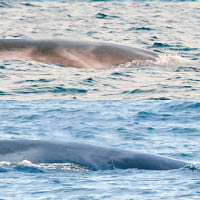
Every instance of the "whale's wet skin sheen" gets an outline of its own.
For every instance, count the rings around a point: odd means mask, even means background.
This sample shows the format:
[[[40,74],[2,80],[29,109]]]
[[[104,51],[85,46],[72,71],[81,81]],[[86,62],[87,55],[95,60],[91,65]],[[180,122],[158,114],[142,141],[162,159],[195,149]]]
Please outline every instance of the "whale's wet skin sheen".
[[[133,61],[156,60],[157,54],[153,52],[136,48],[131,47],[118,44],[108,43],[104,42],[80,41],[54,40],[36,40],[14,39],[0,39],[0,60],[31,60],[44,63],[51,64],[57,64],[72,67],[83,68],[100,69],[110,67],[116,65],[122,64]]]
[[[123,169],[133,168],[149,170],[168,170],[180,168],[185,166],[188,164],[185,162],[165,157],[151,154],[137,152],[117,149],[113,148],[100,147],[87,144],[73,143],[50,142],[46,141],[28,140],[0,140],[0,161],[15,162],[20,162],[24,160],[28,160],[34,163],[71,163],[86,167],[92,170],[100,170],[112,169],[116,168]]]

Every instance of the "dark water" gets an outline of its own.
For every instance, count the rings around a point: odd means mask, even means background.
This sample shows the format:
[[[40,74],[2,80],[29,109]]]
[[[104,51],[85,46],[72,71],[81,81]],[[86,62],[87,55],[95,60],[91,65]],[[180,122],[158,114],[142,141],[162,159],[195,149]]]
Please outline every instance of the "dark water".
[[[199,181],[200,176],[199,165],[200,156],[199,151],[199,136],[200,126],[199,122],[200,114],[200,103],[196,101],[77,101],[45,100],[43,101],[0,101],[0,130],[1,138],[6,139],[38,139],[56,141],[69,141],[93,144],[101,146],[106,146],[152,153],[158,154],[175,158],[189,162],[192,166],[181,169],[166,171],[153,171],[132,169],[122,170],[89,171],[69,163],[63,164],[41,164],[35,165],[27,161],[15,164],[2,162],[0,164],[0,187],[3,192],[0,197],[4,199],[20,198],[53,199],[167,199],[198,199],[200,182]]]
[[[19,1],[1,1],[0,8],[0,38],[52,39],[58,39],[89,40],[115,42],[136,47],[147,49],[157,52],[161,55],[156,62],[129,63],[120,66],[116,66],[106,70],[95,70],[77,69],[28,61],[13,60],[3,61],[0,64],[0,99],[90,99],[96,100],[115,99],[196,99],[200,99],[200,78],[199,74],[200,70],[199,60],[200,54],[199,48],[200,44],[200,18],[198,12],[200,8],[199,1],[105,1],[27,1],[23,2]]]

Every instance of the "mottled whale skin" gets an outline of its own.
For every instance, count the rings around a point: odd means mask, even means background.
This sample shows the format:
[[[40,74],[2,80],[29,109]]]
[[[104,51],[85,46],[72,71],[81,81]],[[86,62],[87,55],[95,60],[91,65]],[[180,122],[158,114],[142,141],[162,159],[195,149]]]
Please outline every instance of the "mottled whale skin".
[[[181,161],[161,156],[150,154],[118,149],[114,148],[100,147],[92,145],[87,144],[75,143],[53,142],[48,141],[28,140],[0,140],[0,161],[15,162],[20,162],[24,160],[28,160],[34,163],[71,163],[76,164],[82,167],[86,167],[92,170],[105,170],[118,168],[123,169],[133,168],[149,170],[170,170],[179,168],[184,167],[188,163]]]
[[[126,63],[132,61],[156,60],[157,54],[150,51],[112,43],[105,42],[81,41],[57,40],[37,40],[15,39],[0,39],[0,60],[30,60],[50,64],[56,64],[66,66],[79,68],[98,69],[102,69],[117,65]]]

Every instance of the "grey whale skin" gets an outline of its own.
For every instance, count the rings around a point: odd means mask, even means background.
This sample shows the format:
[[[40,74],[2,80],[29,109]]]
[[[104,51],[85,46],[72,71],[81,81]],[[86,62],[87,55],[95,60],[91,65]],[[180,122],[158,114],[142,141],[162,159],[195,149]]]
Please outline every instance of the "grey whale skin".
[[[98,147],[93,145],[77,143],[71,143],[55,142],[32,140],[0,140],[0,161],[15,162],[20,162],[24,160],[28,160],[35,164],[40,163],[71,163],[76,164],[82,167],[86,167],[92,170],[103,170],[119,168],[120,169],[124,169],[133,168],[149,170],[168,170],[180,168],[185,166],[188,164],[185,162],[165,157],[151,154],[137,152],[117,149],[115,148]]]
[[[112,66],[126,63],[135,60],[139,61],[148,60],[156,60],[157,54],[150,51],[112,43],[105,42],[81,41],[57,40],[37,40],[15,39],[0,39],[0,60],[30,60],[50,64],[57,64],[65,66],[80,68],[84,68],[99,69],[107,68]]]

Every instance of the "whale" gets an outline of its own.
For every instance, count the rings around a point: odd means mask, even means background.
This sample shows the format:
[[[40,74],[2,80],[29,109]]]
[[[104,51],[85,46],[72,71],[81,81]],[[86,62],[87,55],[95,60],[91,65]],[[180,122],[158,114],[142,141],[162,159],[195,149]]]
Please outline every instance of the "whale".
[[[154,52],[150,51],[119,44],[111,43],[107,42],[89,41],[83,41],[61,40],[39,40],[17,39],[0,39],[0,60],[23,60],[34,61],[49,64],[53,64],[65,66],[78,68],[95,69],[103,69],[133,61],[138,61],[155,60],[159,56]]]
[[[115,148],[97,146],[89,144],[78,143],[72,142],[68,142],[33,140],[0,140],[0,161],[13,162],[11,163],[21,162],[27,160],[35,164],[42,163],[70,163],[78,165],[87,168],[91,170],[101,170],[124,169],[131,169],[156,170],[169,170],[181,168],[187,165],[186,162],[162,156],[134,151]]]

